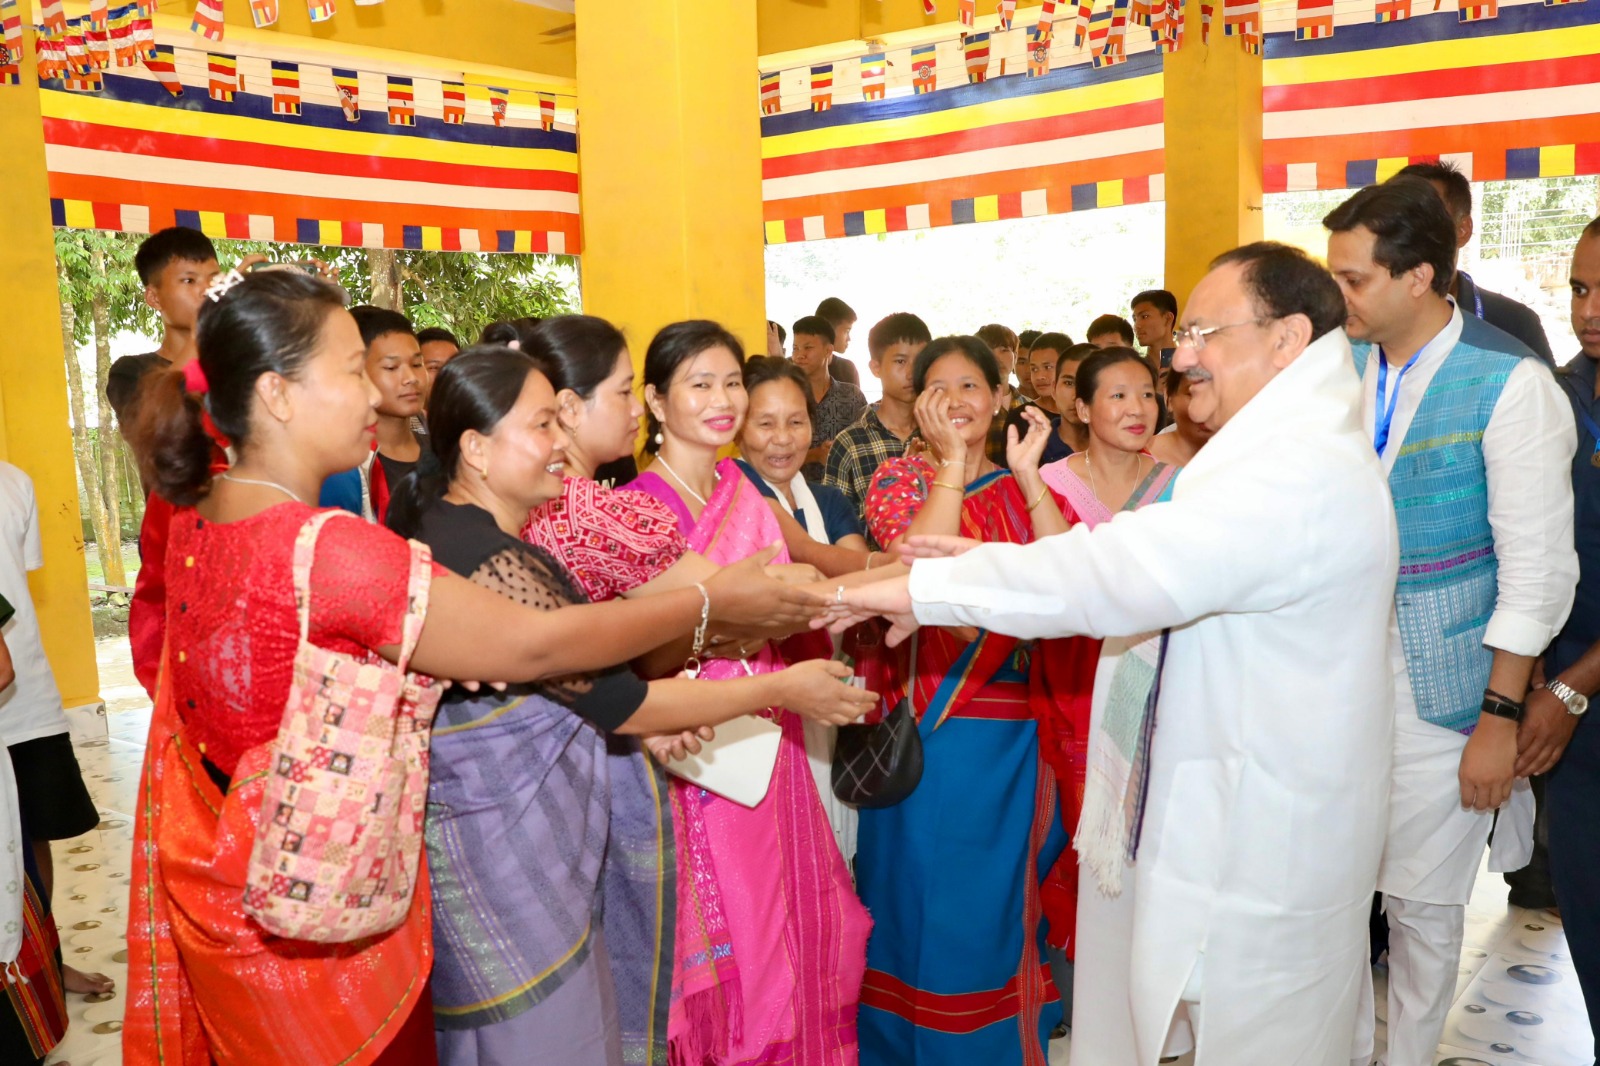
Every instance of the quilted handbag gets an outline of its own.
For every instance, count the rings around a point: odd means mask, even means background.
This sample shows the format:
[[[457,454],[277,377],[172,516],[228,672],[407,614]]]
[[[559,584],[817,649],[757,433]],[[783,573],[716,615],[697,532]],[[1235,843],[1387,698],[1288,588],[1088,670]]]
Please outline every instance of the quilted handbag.
[[[293,569],[300,632],[292,685],[265,781],[261,822],[248,865],[243,907],[267,932],[283,937],[319,942],[349,942],[389,931],[402,923],[409,911],[421,861],[431,725],[443,686],[406,669],[424,624],[431,573],[431,553],[413,540],[407,604],[399,662],[392,665],[376,655],[351,656],[318,647],[309,641],[310,577],[317,538],[325,522],[335,517],[360,521],[337,510],[318,513],[300,529],[294,548]]]
[[[917,721],[906,696],[879,723],[847,725],[839,727],[831,770],[831,789],[840,801],[858,808],[878,809],[896,805],[909,796],[919,783],[923,770],[923,748]]]

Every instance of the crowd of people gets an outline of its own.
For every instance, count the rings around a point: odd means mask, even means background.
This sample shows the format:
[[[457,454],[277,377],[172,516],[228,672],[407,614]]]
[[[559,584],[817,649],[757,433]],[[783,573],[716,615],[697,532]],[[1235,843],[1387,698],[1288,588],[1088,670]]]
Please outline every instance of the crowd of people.
[[[378,307],[352,307],[327,270],[251,261],[225,273],[202,233],[171,228],[146,240],[137,267],[167,330],[158,352],[118,361],[107,389],[149,492],[129,631],[136,675],[155,701],[134,840],[126,1062],[353,1064],[1042,1064],[1069,1027],[1075,1064],[1147,1066],[1191,1051],[1205,1064],[1431,1066],[1454,990],[1467,899],[1485,854],[1532,906],[1560,906],[1581,983],[1600,1032],[1600,842],[1587,817],[1600,790],[1600,735],[1580,726],[1600,670],[1600,218],[1574,249],[1571,318],[1581,354],[1557,371],[1536,315],[1456,269],[1471,228],[1471,185],[1447,164],[1418,164],[1329,213],[1327,263],[1270,241],[1222,252],[1181,309],[1171,292],[1145,290],[1080,334],[990,325],[937,339],[915,313],[891,313],[866,331],[867,368],[882,390],[869,405],[847,355],[857,315],[837,297],[787,327],[770,321],[761,355],[711,320],[664,326],[636,360],[628,336],[596,314],[494,323],[472,345]],[[11,703],[0,703],[20,814],[16,947],[0,1060],[38,1063],[65,1025],[62,992],[106,994],[106,978],[62,967],[50,915],[49,845],[92,820],[20,574],[38,559],[26,476],[0,466],[17,574],[0,573]],[[846,739],[869,745],[876,798],[846,789]],[[1388,955],[1387,1050],[1375,1048],[1371,962]]]

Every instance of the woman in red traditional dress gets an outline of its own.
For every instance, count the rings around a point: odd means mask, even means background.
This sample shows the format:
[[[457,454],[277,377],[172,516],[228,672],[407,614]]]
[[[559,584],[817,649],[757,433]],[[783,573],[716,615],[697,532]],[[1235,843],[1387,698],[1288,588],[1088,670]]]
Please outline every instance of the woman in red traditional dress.
[[[300,633],[292,573],[292,549],[325,477],[358,464],[371,449],[377,394],[364,371],[366,349],[340,289],[295,272],[270,272],[215,289],[199,320],[199,363],[210,385],[204,406],[237,450],[234,466],[213,480],[199,397],[184,391],[181,374],[150,375],[130,438],[152,489],[177,505],[168,546],[167,649],[140,787],[130,921],[130,996],[123,1050],[129,1064],[355,1066],[433,1063],[435,1054],[428,980],[432,957],[427,877],[419,874],[412,908],[399,928],[361,941],[327,945],[270,936],[242,909],[245,870],[261,820],[260,786],[290,693]],[[532,610],[430,565],[427,619],[411,661],[417,672],[440,677],[521,681],[603,668],[694,628],[706,607],[729,622],[804,618],[815,598],[764,579],[755,566],[712,577],[702,585],[631,604],[584,605],[547,612]],[[411,567],[410,546],[387,529],[352,520],[326,524],[311,569],[308,640],[323,649],[396,659]]]
[[[919,786],[898,806],[860,812],[856,864],[857,886],[875,921],[859,1022],[863,1066],[951,1066],[980,1062],[997,1066],[1045,1066],[1047,1038],[1062,1014],[1044,959],[1041,883],[1066,848],[1051,766],[1040,758],[1028,686],[1030,648],[1015,639],[984,631],[925,627],[914,638],[908,691],[923,739],[925,766]],[[1023,545],[1065,527],[1036,470],[1013,475],[990,462],[984,446],[999,404],[1000,371],[991,350],[976,337],[944,337],[925,346],[913,365],[917,422],[929,454],[890,460],[879,468],[867,497],[866,518],[872,537],[891,551],[909,534],[951,535]],[[1041,411],[1028,407],[1029,433],[1020,443],[1011,432],[1008,459],[1028,448],[1035,468],[1049,427]]]

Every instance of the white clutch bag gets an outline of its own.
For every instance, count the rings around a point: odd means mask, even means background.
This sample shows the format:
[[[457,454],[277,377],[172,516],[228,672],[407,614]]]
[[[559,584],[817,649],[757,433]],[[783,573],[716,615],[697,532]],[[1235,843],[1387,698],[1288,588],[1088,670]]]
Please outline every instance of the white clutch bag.
[[[769,790],[779,752],[783,727],[764,717],[744,716],[716,727],[714,740],[703,743],[700,754],[669,762],[665,767],[669,772],[715,794],[749,808],[759,805]]]

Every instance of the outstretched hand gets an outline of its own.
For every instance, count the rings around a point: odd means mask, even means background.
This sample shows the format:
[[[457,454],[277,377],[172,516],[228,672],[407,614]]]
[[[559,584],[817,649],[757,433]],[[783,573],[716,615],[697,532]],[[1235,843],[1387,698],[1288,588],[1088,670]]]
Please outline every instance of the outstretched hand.
[[[802,628],[826,605],[821,599],[798,585],[788,584],[769,576],[764,570],[784,546],[780,543],[755,553],[711,576],[704,583],[711,605],[710,614],[712,619],[725,626],[794,626]]]
[[[909,566],[917,559],[930,559],[953,558],[981,545],[981,541],[973,539],[947,535],[912,535],[903,540],[899,547],[902,562]]]
[[[665,734],[642,737],[645,746],[663,766],[674,760],[680,760],[700,752],[703,742],[713,740],[715,735],[713,728],[708,725],[678,734]]]
[[[832,634],[838,634],[870,618],[880,616],[891,622],[885,641],[891,648],[901,643],[920,626],[913,613],[908,578],[904,576],[866,584],[852,589],[840,587],[828,608],[825,623]]]

